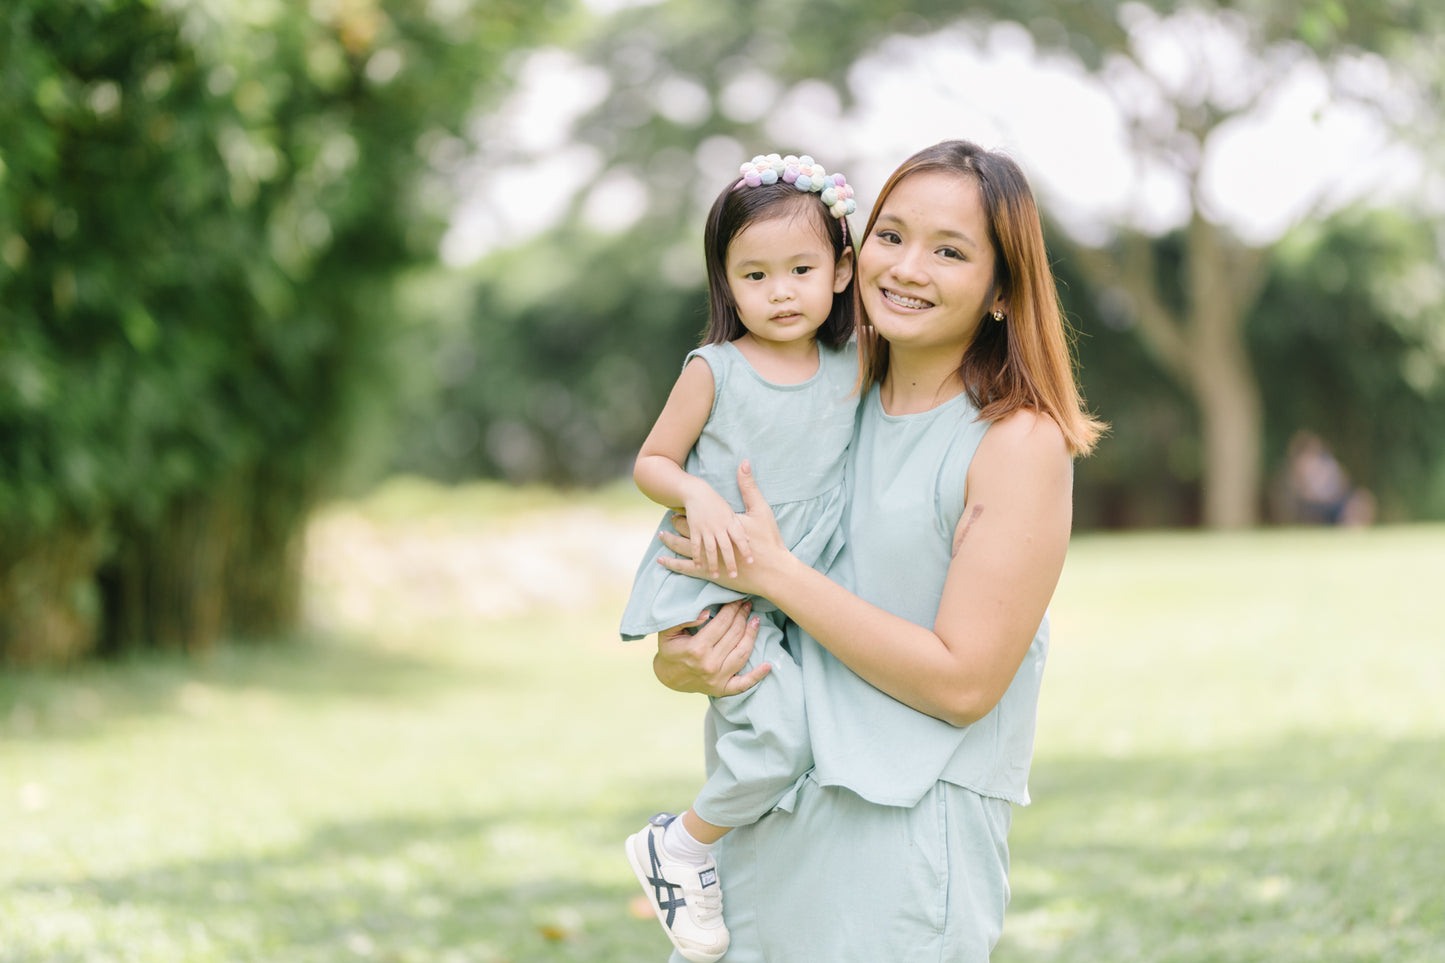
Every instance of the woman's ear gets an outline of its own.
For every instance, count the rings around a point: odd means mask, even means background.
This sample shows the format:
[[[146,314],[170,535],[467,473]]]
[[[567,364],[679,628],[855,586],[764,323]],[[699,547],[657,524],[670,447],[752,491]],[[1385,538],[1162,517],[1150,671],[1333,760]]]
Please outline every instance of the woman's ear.
[[[996,293],[991,306],[989,310],[991,314],[1001,314],[1006,318],[1010,316],[1009,304],[1005,294],[1001,290]]]
[[[835,281],[833,290],[835,294],[842,293],[853,278],[854,268],[854,252],[851,247],[846,247],[835,267]]]

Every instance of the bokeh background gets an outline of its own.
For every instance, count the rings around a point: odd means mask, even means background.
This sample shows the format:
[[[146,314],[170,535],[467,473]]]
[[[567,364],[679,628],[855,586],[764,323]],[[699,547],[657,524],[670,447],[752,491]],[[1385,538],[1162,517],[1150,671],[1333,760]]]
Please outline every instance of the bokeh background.
[[[324,0],[298,5],[259,0],[56,3],[15,0],[5,18],[0,186],[0,425],[6,454],[0,479],[0,648],[12,661],[151,645],[200,646],[224,631],[269,633],[296,621],[300,534],[313,507],[395,475],[588,488],[621,479],[705,319],[699,231],[707,200],[754,152],[810,152],[851,175],[864,204],[902,157],[937,139],[960,135],[1015,154],[1037,187],[1090,404],[1115,430],[1078,472],[1078,529],[1250,526],[1318,520],[1398,522],[1445,517],[1445,177],[1441,166],[1442,15],[1436,3],[1231,3],[765,4]]]
[[[1076,545],[1056,602],[1060,641],[1041,723],[1042,802],[1020,821],[1012,959],[1441,959],[1440,804],[1428,777],[1444,734],[1445,636],[1425,604],[1445,565],[1445,7],[1434,0],[980,0],[974,3],[771,0],[6,0],[0,12],[0,826],[0,960],[653,959],[659,934],[630,915],[614,843],[664,801],[680,808],[698,777],[697,703],[651,686],[646,652],[616,644],[613,623],[657,511],[631,489],[630,463],[706,319],[700,228],[709,199],[756,152],[810,153],[858,189],[860,230],[879,185],[908,153],[953,136],[1013,154],[1037,191],[1089,405],[1113,430],[1076,471]]]

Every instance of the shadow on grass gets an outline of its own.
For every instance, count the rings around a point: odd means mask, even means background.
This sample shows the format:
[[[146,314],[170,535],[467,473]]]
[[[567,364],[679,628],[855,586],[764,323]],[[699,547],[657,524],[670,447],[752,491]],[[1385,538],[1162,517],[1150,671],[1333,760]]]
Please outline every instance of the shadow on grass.
[[[86,920],[58,942],[54,934],[64,923],[43,927],[33,913],[9,939],[0,959],[94,960],[135,958],[138,939],[149,944],[142,958],[161,960],[197,959],[196,946],[203,943],[214,959],[303,962],[367,958],[398,961],[468,960],[472,963],[665,960],[668,946],[652,920],[632,917],[627,906],[636,891],[621,851],[621,840],[642,821],[633,812],[610,808],[607,814],[542,809],[523,815],[384,819],[328,825],[289,850],[168,865],[141,872],[76,882],[59,879],[19,880],[12,891],[21,899],[57,902]]]
[[[1293,961],[1429,963],[1445,959],[1445,893],[1438,883],[1445,856],[1445,798],[1438,792],[1440,741],[1300,733],[1247,751],[1181,753],[1164,757],[1040,759],[1033,780],[1037,805],[1017,813],[1013,825],[1013,902],[995,963],[1146,961],[1150,963],[1289,963]],[[147,959],[316,962],[358,958],[485,963],[632,963],[666,958],[656,924],[627,915],[634,888],[620,854],[620,841],[644,816],[641,797],[672,798],[689,789],[679,786],[607,786],[589,795],[454,815],[377,819],[326,825],[289,848],[172,864],[79,882],[58,878],[21,878],[11,892],[42,915],[48,901],[84,918],[67,942],[22,926],[0,959],[134,959],[136,939],[149,940]]]
[[[1178,961],[1445,961],[1445,888],[1438,883],[1445,856],[1445,801],[1439,790],[1439,763],[1445,748],[1439,740],[1300,734],[1252,750],[1187,754],[1159,758],[1038,760],[1032,787],[1038,804],[1015,815],[1013,830],[1013,899],[996,963],[1099,960]]]

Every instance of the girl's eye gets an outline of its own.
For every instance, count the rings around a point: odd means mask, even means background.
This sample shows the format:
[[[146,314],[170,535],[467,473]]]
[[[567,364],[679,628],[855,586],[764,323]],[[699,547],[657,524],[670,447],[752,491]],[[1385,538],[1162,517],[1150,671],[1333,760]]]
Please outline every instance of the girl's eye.
[[[811,266],[796,266],[793,270],[794,275],[804,275],[813,269]]]
[[[743,276],[747,279],[754,281],[759,281],[763,279],[764,273],[760,271],[753,271]]]

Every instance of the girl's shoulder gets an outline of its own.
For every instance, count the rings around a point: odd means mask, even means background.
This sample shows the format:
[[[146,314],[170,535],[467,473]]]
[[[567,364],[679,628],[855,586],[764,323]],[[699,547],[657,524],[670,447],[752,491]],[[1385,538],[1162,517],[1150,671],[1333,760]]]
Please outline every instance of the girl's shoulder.
[[[689,351],[684,360],[684,366],[689,363],[695,358],[700,358],[715,370],[728,364],[732,356],[736,354],[735,350],[729,350],[731,346],[726,343],[708,343],[699,346]]]

